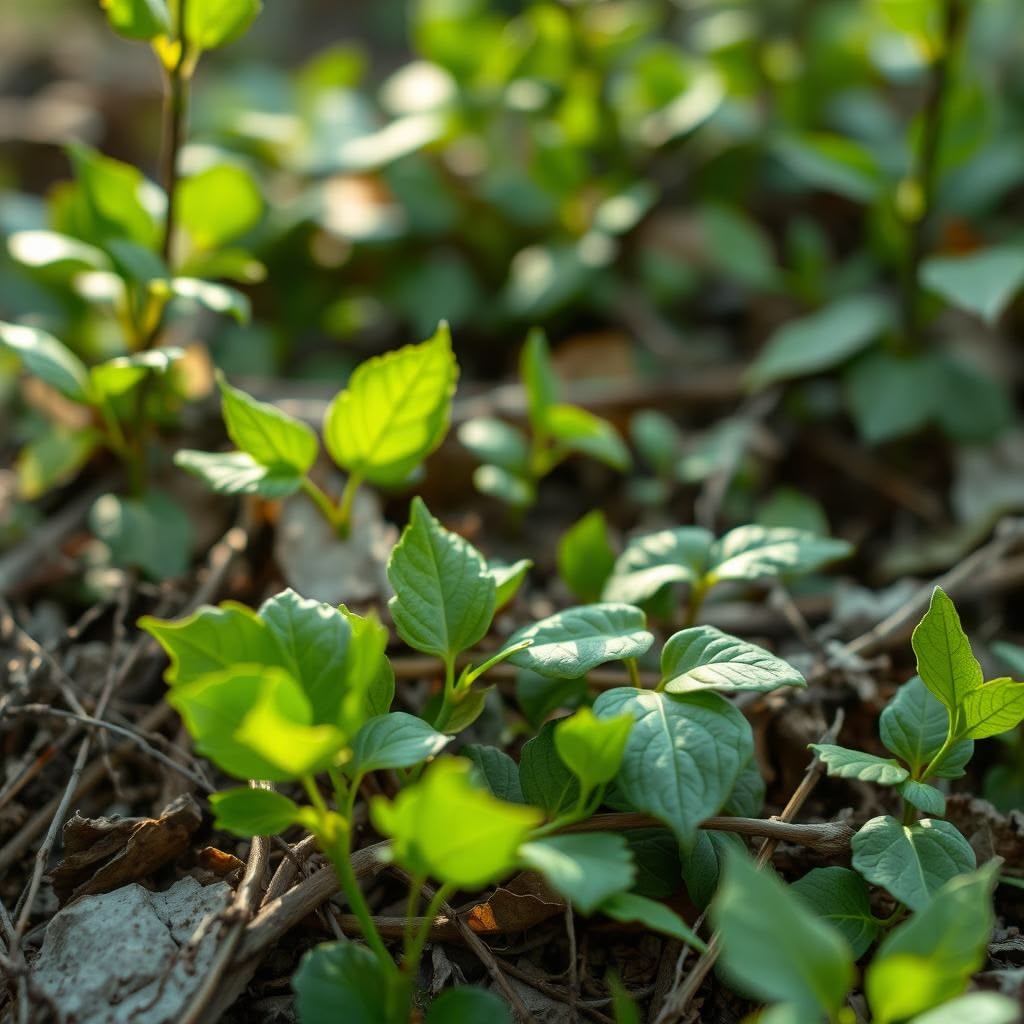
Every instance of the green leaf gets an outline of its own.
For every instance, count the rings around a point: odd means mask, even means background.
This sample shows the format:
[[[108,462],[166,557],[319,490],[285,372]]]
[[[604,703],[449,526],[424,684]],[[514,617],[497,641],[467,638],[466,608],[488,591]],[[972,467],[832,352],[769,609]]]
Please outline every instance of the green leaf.
[[[572,608],[520,629],[510,637],[505,646],[513,646],[525,640],[532,640],[531,646],[517,652],[508,659],[510,663],[552,678],[577,678],[596,666],[612,661],[638,657],[647,651],[653,643],[653,635],[645,629],[645,616],[640,609],[626,604],[604,603]]]
[[[973,992],[955,999],[914,1018],[912,1024],[962,1024],[966,1021],[976,1024],[1018,1024],[1020,1017],[1020,1007],[1018,1002],[1006,996],[991,992]]]
[[[810,496],[790,487],[778,487],[759,507],[755,523],[768,527],[778,527],[795,528],[826,537],[830,532],[827,516],[820,502]]]
[[[603,595],[605,600],[638,603],[652,599],[666,584],[679,583],[694,585],[700,582],[706,571],[714,538],[710,532],[700,527],[681,527],[648,534],[632,540],[616,561]]]
[[[89,405],[91,401],[91,385],[88,369],[70,350],[54,337],[46,332],[32,327],[0,322],[0,342],[18,354],[27,370],[72,400]]]
[[[445,529],[431,514],[418,496],[412,502],[410,520],[390,557],[386,573],[395,593],[388,604],[398,632],[405,642],[417,650],[451,661],[458,653],[471,647],[484,637],[490,627],[496,605],[496,585],[481,554],[468,541]]]
[[[865,989],[876,1024],[887,1024],[931,1009],[963,992],[970,978],[983,964],[994,925],[992,895],[998,875],[1000,861],[993,861],[978,870],[952,878],[925,908],[890,933],[880,946],[866,974]]]
[[[148,40],[171,33],[171,21],[166,0],[100,0],[113,29],[120,34],[135,39]]]
[[[278,835],[298,820],[300,809],[292,800],[273,790],[258,788],[240,787],[212,794],[209,799],[215,814],[214,827],[226,830],[243,837]]]
[[[1014,423],[1015,411],[1012,398],[1005,382],[993,374],[949,352],[939,352],[934,355],[935,420],[949,438],[964,443],[975,443],[993,441]]]
[[[256,494],[268,499],[279,499],[295,493],[301,486],[303,477],[293,468],[282,464],[267,466],[259,462],[247,453],[238,451],[213,453],[184,449],[175,453],[174,458],[175,465],[197,476],[215,493],[236,495]]]
[[[969,843],[953,825],[943,820],[924,819],[912,825],[904,825],[890,816],[879,816],[868,821],[851,841],[853,867],[870,883],[886,889],[890,894],[913,910],[919,911],[928,906],[938,890],[956,875],[973,870],[976,864],[975,855]]]
[[[982,739],[1001,734],[1017,727],[1024,718],[1024,682],[1017,682],[1009,678],[1000,678],[989,682],[965,695],[962,704],[962,735],[972,739]]]
[[[103,271],[110,269],[110,262],[102,250],[70,236],[47,230],[23,230],[12,233],[7,239],[7,247],[13,259],[24,266],[36,269],[94,270]]]
[[[940,295],[955,306],[973,313],[991,324],[995,323],[1024,283],[1024,248],[1017,246],[997,246],[959,257],[933,257],[925,261],[921,268],[921,281],[926,288]]]
[[[296,996],[295,1006],[300,1024],[336,1024],[340,1018],[348,1024],[400,1024],[402,1017],[397,1007],[389,1007],[388,1002],[391,980],[384,973],[376,956],[365,947],[351,941],[320,944],[305,954],[293,979]]]
[[[881,924],[871,911],[870,894],[866,884],[856,872],[844,867],[814,868],[789,886],[818,916],[829,922],[850,944],[854,959],[858,959],[866,952],[881,930]]]
[[[848,137],[822,132],[806,133],[781,135],[771,140],[771,150],[797,178],[809,186],[838,194],[857,202],[868,203],[875,199],[885,180],[875,158],[864,145]]]
[[[497,747],[482,745],[468,745],[461,750],[461,755],[472,762],[479,782],[498,799],[513,803],[526,803],[520,782],[518,765],[509,755]]]
[[[721,937],[721,968],[739,990],[759,1000],[792,1004],[800,1008],[802,1020],[815,1020],[824,1014],[832,1019],[845,1001],[854,980],[854,959],[845,937],[819,918],[770,871],[759,871],[745,854],[735,854],[727,859],[723,882],[710,912]]]
[[[774,576],[793,577],[813,572],[834,561],[848,557],[854,549],[847,541],[823,537],[800,530],[746,525],[731,530],[712,545],[705,580],[706,585],[728,580],[745,581]]]
[[[343,748],[346,737],[332,725],[312,725],[312,707],[297,681],[280,668],[244,664],[185,683],[179,683],[169,692],[168,701],[182,716],[199,753],[210,758],[221,769],[238,778],[289,781],[327,769]]]
[[[576,777],[559,755],[555,740],[556,723],[550,722],[544,725],[535,736],[524,744],[520,756],[519,779],[525,800],[532,805],[541,808],[547,817],[552,819],[576,806],[580,797],[580,785]]]
[[[935,417],[938,395],[934,359],[928,354],[898,354],[879,349],[867,353],[850,366],[844,377],[844,390],[847,403],[861,437],[870,444],[877,444],[910,434],[921,429]]]
[[[943,703],[955,720],[965,696],[983,684],[982,670],[971,649],[970,641],[961,627],[960,620],[952,601],[938,586],[933,591],[928,611],[912,633],[912,645],[917,658],[917,670],[924,684]]]
[[[626,472],[631,466],[632,458],[622,438],[611,423],[577,406],[559,404],[548,409],[547,428],[550,435],[560,447],[587,455],[621,472]]]
[[[261,0],[188,0],[185,33],[190,44],[204,50],[216,48],[231,42],[244,34],[261,10]]]
[[[541,873],[549,884],[583,914],[590,914],[613,895],[626,891],[633,885],[636,871],[628,845],[622,836],[601,833],[557,835],[526,843],[520,848],[520,855],[525,866]]]
[[[250,230],[259,220],[263,211],[263,200],[259,189],[251,174],[242,167],[232,164],[217,164],[186,178],[179,183],[177,196],[179,224],[189,234],[192,245],[200,249],[211,249],[219,247]]]
[[[347,387],[329,404],[324,423],[324,442],[334,462],[355,476],[383,487],[400,485],[419,464],[440,445],[448,429],[452,396],[455,390],[458,373],[447,325],[442,322],[432,339],[367,360],[354,370]]]
[[[777,382],[819,373],[842,364],[876,340],[894,321],[892,305],[886,300],[871,293],[838,300],[821,310],[786,323],[770,337],[747,372],[747,381],[752,387],[761,388]]]
[[[99,397],[116,398],[126,394],[150,375],[165,376],[185,354],[183,349],[173,347],[164,347],[108,360],[90,369],[90,379],[94,393]]]
[[[427,1013],[425,1024],[479,1024],[483,1021],[493,1024],[513,1024],[513,1018],[507,1004],[495,994],[480,988],[467,986],[447,990],[432,1002]]]
[[[239,324],[248,324],[251,318],[251,305],[247,295],[235,288],[215,282],[190,277],[176,276],[170,282],[169,287],[171,296],[191,304],[200,306],[221,315],[230,316]]]
[[[546,436],[550,410],[558,402],[558,383],[551,361],[549,345],[545,334],[540,328],[533,328],[529,332],[520,357],[520,374],[526,394],[529,421],[534,434],[541,438]]]
[[[906,779],[898,788],[901,795],[906,802],[928,816],[943,816],[946,812],[946,804],[944,795],[940,790],[933,786],[910,779]]]
[[[919,676],[914,676],[900,688],[880,715],[879,726],[882,741],[889,750],[904,760],[915,775],[929,765],[946,740],[949,724],[949,715],[942,703],[929,691]],[[956,778],[964,775],[964,767],[973,755],[973,741],[960,739],[951,747],[933,774],[945,778]]]
[[[521,559],[509,565],[488,562],[488,571],[495,583],[495,611],[500,610],[512,600],[520,588],[533,564],[531,559]]]
[[[909,772],[893,759],[887,759],[863,752],[832,744],[810,744],[809,749],[813,750],[825,765],[829,776],[855,779],[866,782],[872,782],[882,785],[897,785],[909,779]]]
[[[671,831],[660,828],[630,830],[622,834],[629,844],[637,871],[635,890],[638,894],[654,899],[664,899],[670,897],[678,890],[681,873],[680,853],[678,843]]]
[[[529,479],[517,475],[495,465],[486,464],[477,467],[473,474],[473,484],[477,491],[486,496],[491,497],[514,508],[528,508],[536,501],[536,490],[534,485]]]
[[[62,427],[52,427],[26,444],[19,452],[15,464],[19,497],[27,501],[35,500],[54,488],[72,479],[102,445],[102,435],[94,429],[73,430]]]
[[[652,930],[677,939],[700,952],[704,952],[707,946],[678,914],[662,903],[634,893],[621,892],[606,900],[600,907],[600,911],[615,920],[625,923],[640,923]]]
[[[144,497],[135,499],[106,494],[97,499],[90,510],[89,521],[92,531],[108,548],[114,563],[120,566],[138,568],[152,579],[160,581],[182,575],[189,566],[193,533],[191,517],[175,500],[160,491],[150,490]]]
[[[503,421],[488,417],[479,417],[468,420],[460,426],[457,432],[458,440],[484,463],[497,466],[516,476],[527,476],[529,472],[529,445],[527,439],[519,429]]]
[[[588,793],[612,780],[618,772],[633,723],[631,715],[599,720],[589,708],[582,708],[573,715],[557,723],[554,732],[555,747],[561,760],[579,780],[584,793]]]
[[[717,890],[725,861],[731,852],[746,852],[742,838],[732,833],[700,830],[691,851],[680,850],[680,871],[688,893],[695,905],[703,911],[708,908]]]
[[[432,762],[419,782],[402,790],[391,804],[379,797],[371,801],[371,817],[378,832],[391,838],[394,860],[407,869],[470,890],[477,889],[500,878],[514,868],[519,848],[542,817],[536,809],[500,801],[472,784],[472,765],[464,759],[446,758]]]
[[[754,754],[750,725],[739,710],[715,693],[697,693],[681,697],[621,687],[599,695],[593,710],[600,719],[629,713],[636,719],[615,784],[632,806],[655,816],[673,829],[685,849],[693,845],[701,821],[720,812],[741,773]]]
[[[724,813],[735,816],[754,817],[759,815],[764,804],[765,790],[765,782],[758,767],[756,758],[752,758],[742,770],[724,807]]]
[[[137,624],[156,639],[168,656],[170,664],[165,674],[166,681],[172,686],[194,682],[202,677],[246,663],[280,665],[283,658],[274,636],[255,612],[245,606],[232,602],[225,602],[219,607],[204,605],[187,617],[176,621],[162,620],[145,615]]]
[[[315,462],[319,448],[316,436],[309,427],[268,403],[259,402],[229,384],[221,375],[218,380],[222,396],[222,412],[229,437],[240,450],[248,454],[257,462],[277,473],[291,472],[299,476],[306,474]]]
[[[767,692],[783,686],[807,687],[805,679],[796,669],[759,646],[743,641],[711,626],[696,626],[677,632],[666,642],[661,655],[662,689],[669,693],[679,694],[703,690],[716,690],[721,692],[750,691]]]
[[[557,555],[558,571],[564,583],[577,597],[586,602],[598,601],[615,565],[615,554],[610,542],[607,523],[603,511],[594,508],[563,534],[558,543]]]
[[[685,444],[683,434],[673,420],[663,413],[653,409],[644,409],[635,413],[630,419],[629,430],[632,442],[644,461],[660,476],[670,476],[684,449]]]
[[[447,744],[451,738],[436,731],[420,718],[401,712],[392,713],[373,718],[361,728],[352,742],[352,759],[345,769],[353,776],[386,769],[406,769],[422,763],[437,755]]]
[[[357,615],[341,605],[338,610],[348,621],[351,631],[351,637],[346,654],[345,675],[348,684],[342,695],[339,722],[348,734],[352,735],[371,717],[387,714],[393,701],[395,689],[395,675],[386,653],[390,637],[388,629],[380,621],[375,611],[371,610],[364,616]]]

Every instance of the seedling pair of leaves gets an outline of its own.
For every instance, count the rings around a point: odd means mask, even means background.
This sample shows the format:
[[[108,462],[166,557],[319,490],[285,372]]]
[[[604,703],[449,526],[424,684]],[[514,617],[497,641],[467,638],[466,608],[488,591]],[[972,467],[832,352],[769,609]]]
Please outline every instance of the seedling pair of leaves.
[[[447,324],[441,322],[433,338],[368,360],[355,369],[347,387],[338,393],[328,406],[323,425],[323,442],[334,463],[348,474],[342,498],[332,499],[309,475],[320,452],[318,437],[310,427],[272,405],[257,401],[219,377],[225,426],[237,450],[217,454],[183,449],[176,456],[175,463],[200,477],[215,492],[225,494],[256,494],[266,498],[283,498],[302,489],[343,537],[348,532],[355,494],[364,481],[384,488],[402,486],[418,470],[424,459],[440,445],[447,433],[458,372]]]
[[[551,360],[547,339],[542,331],[535,328],[529,334],[520,358],[520,374],[527,401],[529,436],[515,426],[498,419],[481,417],[469,420],[458,429],[459,440],[483,462],[474,472],[474,484],[481,493],[494,497],[514,508],[526,509],[536,502],[538,483],[573,453],[588,455],[621,472],[627,471],[632,463],[629,451],[612,424],[579,407],[558,402],[558,382]]]
[[[744,854],[729,856],[721,887],[712,907],[712,918],[721,940],[721,969],[735,989],[774,1005],[757,1018],[769,1024],[801,1024],[826,1020],[834,1024],[851,1024],[857,1018],[846,1004],[855,982],[855,962],[875,937],[866,888],[855,873],[840,867],[815,869],[788,888],[768,870],[758,871]],[[958,1024],[967,1020],[981,1024],[1012,1024],[1020,1018],[1016,1001],[993,993],[964,994],[973,973],[983,965],[994,922],[991,897],[998,878],[998,860],[949,880],[926,907],[892,930],[882,942],[864,974],[863,988],[873,1024]],[[827,894],[829,910],[817,910],[821,894]]]
[[[42,329],[0,322],[0,342],[19,356],[27,371],[75,405],[88,425],[56,423],[20,451],[16,465],[20,496],[30,501],[73,478],[100,449],[107,449],[130,467],[145,457],[132,433],[138,390],[147,379],[160,385],[159,390],[149,389],[149,408],[155,416],[161,404],[179,400],[181,391],[172,369],[184,353],[178,348],[164,348],[128,356],[117,357],[90,368],[56,338]]]
[[[906,803],[902,822],[885,815],[868,821],[853,839],[853,866],[868,882],[883,887],[895,898],[913,910],[923,909],[948,880],[974,866],[976,856],[966,839],[949,823],[931,816],[945,814],[945,797],[928,779],[960,777],[972,755],[975,741],[1013,729],[1024,719],[1024,684],[1004,677],[986,682],[952,602],[940,588],[934,589],[929,608],[911,637],[919,674],[900,689],[879,720],[882,742],[897,758],[888,759],[835,745],[812,745],[831,775],[895,787]],[[918,810],[930,816],[917,821]]]
[[[717,538],[703,527],[689,526],[656,531],[633,539],[616,559],[603,518],[597,513],[590,513],[562,538],[558,551],[559,568],[568,587],[581,596],[592,597],[599,592],[604,600],[642,605],[666,618],[673,612],[674,589],[681,584],[689,588],[688,620],[693,622],[709,590],[722,583],[747,583],[775,577],[793,578],[812,573],[837,560],[850,556],[853,549],[849,542],[794,528],[742,525]]]

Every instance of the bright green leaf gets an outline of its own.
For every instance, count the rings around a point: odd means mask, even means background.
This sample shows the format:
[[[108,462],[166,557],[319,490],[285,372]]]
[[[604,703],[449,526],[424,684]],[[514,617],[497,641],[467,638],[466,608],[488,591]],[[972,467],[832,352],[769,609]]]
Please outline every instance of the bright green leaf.
[[[971,739],[982,739],[1001,734],[1017,727],[1024,718],[1024,682],[1017,682],[1008,678],[1000,678],[989,682],[965,695],[962,702],[962,734]]]
[[[589,708],[582,708],[573,715],[557,723],[554,732],[555,747],[561,760],[579,780],[584,793],[589,793],[597,787],[611,781],[618,772],[633,723],[632,717],[628,714],[617,718],[597,719]]]
[[[569,589],[581,600],[589,602],[598,601],[615,565],[615,553],[610,542],[607,523],[603,511],[594,508],[565,532],[558,542],[557,557],[559,574]]]
[[[534,434],[540,437],[546,436],[549,413],[558,400],[558,382],[551,362],[549,345],[545,334],[540,328],[533,328],[528,335],[520,356],[520,372],[526,394],[529,420]]]
[[[201,249],[210,249],[219,247],[250,230],[259,220],[263,211],[263,200],[259,189],[251,174],[236,164],[216,164],[198,173],[185,178],[180,182],[177,197],[180,225],[189,235],[193,245]]]
[[[525,866],[541,873],[549,884],[583,914],[590,914],[612,896],[630,889],[635,880],[635,868],[630,850],[622,836],[602,833],[557,835],[526,843],[520,849],[520,855]]]
[[[209,799],[215,814],[214,827],[226,830],[243,837],[278,835],[298,820],[299,808],[291,799],[271,789],[241,787],[212,794]]]
[[[971,649],[970,642],[961,625],[953,601],[937,586],[933,592],[928,611],[912,633],[912,645],[916,655],[918,673],[926,686],[945,706],[955,717],[965,696],[982,685],[983,677],[981,668]]]
[[[889,750],[904,760],[915,774],[930,764],[946,740],[949,724],[949,715],[942,703],[929,691],[919,676],[914,676],[900,688],[880,715],[879,728],[882,741]],[[956,742],[943,757],[941,764],[937,765],[934,774],[944,778],[955,778],[964,775],[964,767],[973,754],[973,741],[964,739]]]
[[[189,43],[204,50],[220,47],[235,40],[245,32],[259,13],[262,5],[261,0],[187,0],[185,33]]]

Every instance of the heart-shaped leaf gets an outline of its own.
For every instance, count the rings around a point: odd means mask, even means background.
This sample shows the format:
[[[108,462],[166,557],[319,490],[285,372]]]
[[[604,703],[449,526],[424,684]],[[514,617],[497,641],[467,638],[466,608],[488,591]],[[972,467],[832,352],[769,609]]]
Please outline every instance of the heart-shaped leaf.
[[[450,737],[438,732],[421,719],[403,712],[394,712],[373,718],[362,727],[352,742],[352,759],[345,768],[351,776],[363,775],[373,771],[410,768],[427,760],[439,753],[450,742]]]
[[[944,743],[948,733],[949,715],[945,707],[928,689],[919,676],[915,676],[902,686],[880,715],[879,728],[882,741],[889,750],[904,760],[915,774],[929,765]],[[944,778],[955,778],[963,775],[965,766],[973,754],[973,741],[965,739],[953,743],[933,773]]]
[[[689,628],[674,634],[663,647],[661,658],[662,687],[666,692],[679,694],[701,690],[714,690],[725,692],[746,690],[768,691],[784,686],[806,687],[806,681],[800,673],[786,662],[760,647],[729,635],[714,627],[703,625]]]

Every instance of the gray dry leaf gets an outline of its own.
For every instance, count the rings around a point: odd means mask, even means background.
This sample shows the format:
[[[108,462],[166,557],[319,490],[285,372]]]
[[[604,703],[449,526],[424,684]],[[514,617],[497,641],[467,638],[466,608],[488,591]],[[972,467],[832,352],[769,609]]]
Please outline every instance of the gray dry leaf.
[[[275,556],[289,585],[304,597],[332,604],[358,604],[388,597],[391,593],[385,570],[389,555],[398,538],[398,529],[383,519],[379,499],[367,489],[359,489],[354,500],[350,535],[344,541],[338,537],[312,502],[304,494],[297,494],[284,503],[276,533]]]
[[[62,1024],[78,1021],[93,1024],[176,1024],[188,1000],[202,982],[218,945],[217,929],[208,929],[188,963],[179,953],[205,917],[224,911],[233,891],[225,882],[203,887],[193,878],[183,878],[165,892],[151,892],[134,883],[110,893],[83,897],[61,911],[50,921],[41,951],[32,968],[31,981],[56,1007]]]

